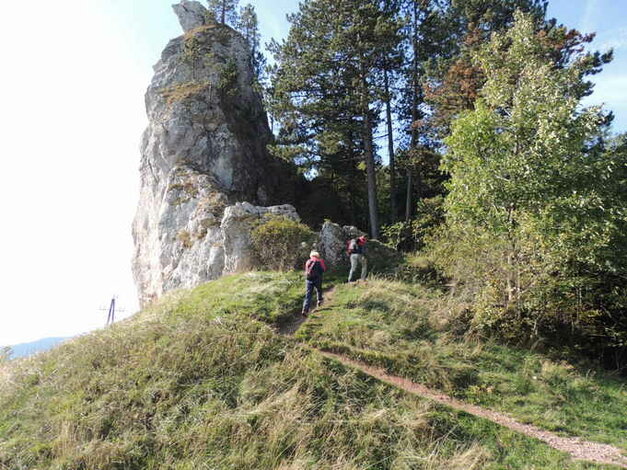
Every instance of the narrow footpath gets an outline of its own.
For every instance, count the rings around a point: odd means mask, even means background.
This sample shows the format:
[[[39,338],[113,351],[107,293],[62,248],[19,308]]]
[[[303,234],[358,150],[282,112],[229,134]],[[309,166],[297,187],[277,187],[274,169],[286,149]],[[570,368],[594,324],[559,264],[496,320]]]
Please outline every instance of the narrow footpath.
[[[346,366],[356,369],[381,381],[406,391],[479,417],[484,418],[520,433],[541,440],[557,450],[568,453],[575,459],[605,464],[612,464],[627,469],[627,459],[619,449],[610,445],[595,443],[572,437],[562,437],[533,425],[521,423],[505,414],[460,401],[440,392],[401,377],[387,373],[384,369],[368,365],[339,354],[317,350],[321,354],[328,358],[339,362]]]
[[[384,369],[366,364],[343,355],[317,349],[313,349],[327,358],[341,363],[346,366],[356,369],[376,379],[411,393],[447,406],[491,421],[512,430],[542,441],[557,450],[570,454],[573,459],[618,466],[622,468],[627,468],[627,458],[619,449],[614,446],[587,441],[577,437],[561,437],[554,433],[530,424],[524,424],[505,414],[457,400],[443,393],[402,377],[387,373]],[[298,315],[294,320],[281,327],[278,333],[292,337],[309,318]],[[335,288],[333,287],[325,291],[325,308],[332,302]]]

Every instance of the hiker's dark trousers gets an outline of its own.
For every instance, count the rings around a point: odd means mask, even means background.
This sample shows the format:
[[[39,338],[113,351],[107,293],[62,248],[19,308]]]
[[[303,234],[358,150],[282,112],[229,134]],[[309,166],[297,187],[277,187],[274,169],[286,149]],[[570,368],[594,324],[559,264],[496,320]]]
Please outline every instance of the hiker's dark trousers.
[[[318,303],[322,303],[323,298],[322,293],[322,278],[318,278],[310,280],[306,280],[306,294],[305,299],[303,305],[303,312],[308,313],[310,309],[311,302],[314,288],[316,289]]]

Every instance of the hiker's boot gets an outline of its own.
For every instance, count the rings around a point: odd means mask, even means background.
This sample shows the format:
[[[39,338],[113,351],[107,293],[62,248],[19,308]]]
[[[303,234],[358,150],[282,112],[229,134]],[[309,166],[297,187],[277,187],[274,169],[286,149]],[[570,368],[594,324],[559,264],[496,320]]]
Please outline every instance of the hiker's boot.
[[[302,310],[301,314],[303,317],[307,317],[308,315],[308,311],[304,310]]]
[[[320,308],[323,304],[324,303],[323,299],[319,299],[317,302],[317,308]]]

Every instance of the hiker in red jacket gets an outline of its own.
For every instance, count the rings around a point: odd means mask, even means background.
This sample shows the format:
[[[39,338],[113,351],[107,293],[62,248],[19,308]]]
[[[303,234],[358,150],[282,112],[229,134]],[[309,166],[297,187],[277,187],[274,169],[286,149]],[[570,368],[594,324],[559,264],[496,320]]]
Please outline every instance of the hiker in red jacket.
[[[348,278],[348,283],[352,282],[353,276],[356,273],[358,264],[361,264],[361,281],[365,280],[367,273],[367,269],[366,247],[367,239],[364,235],[359,237],[349,240],[347,244],[347,254],[349,255],[350,263],[350,270]]]
[[[302,310],[302,315],[307,316],[309,312],[313,290],[315,287],[317,295],[317,306],[319,307],[323,304],[322,282],[323,274],[326,270],[325,262],[317,251],[312,251],[310,254],[310,258],[305,264],[306,290],[306,294]]]

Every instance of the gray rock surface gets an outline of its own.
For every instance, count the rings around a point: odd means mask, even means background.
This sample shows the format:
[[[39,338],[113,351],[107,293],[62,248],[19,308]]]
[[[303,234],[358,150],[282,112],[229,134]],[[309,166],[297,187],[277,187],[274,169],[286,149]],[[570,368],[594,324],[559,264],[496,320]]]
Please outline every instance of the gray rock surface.
[[[175,12],[184,31],[186,32],[205,25],[209,22],[207,14],[207,9],[200,3],[196,1],[183,0],[179,4],[173,5],[174,12]]]
[[[226,208],[221,226],[224,239],[225,262],[224,273],[228,274],[248,271],[259,266],[251,243],[250,234],[254,224],[267,214],[289,218],[300,222],[300,218],[293,206],[288,205],[265,207],[254,206],[246,202],[242,202]]]
[[[346,254],[347,240],[367,234],[352,226],[342,226],[326,220],[322,227],[319,235],[318,250],[326,261],[331,265],[337,266],[348,262],[348,258]]]
[[[227,207],[241,201],[251,201],[251,207],[292,201],[294,192],[291,182],[295,176],[286,166],[269,155],[266,148],[271,136],[261,98],[253,86],[252,61],[248,45],[243,37],[229,27],[207,20],[206,10],[199,2],[183,1],[173,7],[186,34],[170,41],[154,69],[154,76],[145,96],[146,109],[149,123],[141,141],[140,198],[133,226],[135,249],[132,267],[142,305],[174,288],[191,287],[221,276],[227,263],[231,273],[246,264],[234,259],[245,250],[229,245],[229,253],[225,251],[222,223]],[[229,229],[229,240],[237,238],[233,229]],[[236,218],[232,217],[225,222],[232,226]]]

